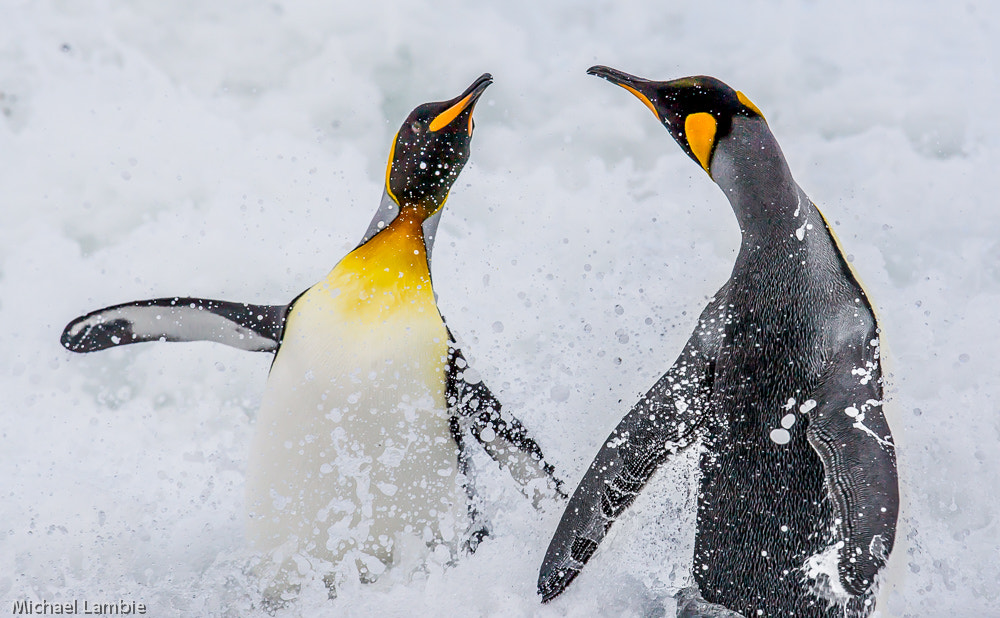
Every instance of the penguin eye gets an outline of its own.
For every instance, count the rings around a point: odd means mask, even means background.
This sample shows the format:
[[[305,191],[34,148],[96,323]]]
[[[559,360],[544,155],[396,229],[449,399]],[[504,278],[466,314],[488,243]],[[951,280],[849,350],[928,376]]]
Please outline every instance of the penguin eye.
[[[418,121],[414,121],[411,125],[411,129],[413,133],[418,134],[422,132],[424,128],[422,124]]]

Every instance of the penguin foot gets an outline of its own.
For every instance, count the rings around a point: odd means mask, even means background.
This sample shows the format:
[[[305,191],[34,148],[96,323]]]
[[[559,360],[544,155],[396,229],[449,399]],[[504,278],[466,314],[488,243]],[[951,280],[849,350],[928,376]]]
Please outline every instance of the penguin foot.
[[[490,530],[488,526],[483,524],[477,526],[473,526],[471,530],[467,533],[467,537],[464,543],[464,549],[466,554],[473,554],[476,550],[481,542],[490,535]]]
[[[704,600],[697,586],[691,586],[680,591],[677,596],[677,618],[745,618],[744,616],[721,605],[710,603]]]
[[[287,607],[297,598],[298,590],[293,591],[286,591],[279,593],[274,590],[265,590],[260,598],[259,606],[268,616],[275,616],[279,611],[283,610]]]
[[[329,601],[337,598],[337,579],[335,574],[331,573],[324,576],[323,579],[324,586],[326,587]]]

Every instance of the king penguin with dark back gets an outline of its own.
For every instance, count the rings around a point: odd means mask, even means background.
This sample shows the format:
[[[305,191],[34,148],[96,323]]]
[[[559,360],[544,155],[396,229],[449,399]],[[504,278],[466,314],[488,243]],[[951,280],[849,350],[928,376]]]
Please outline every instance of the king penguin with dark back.
[[[893,546],[899,501],[895,446],[884,414],[879,332],[871,304],[844,256],[826,220],[793,179],[783,155],[760,110],[743,94],[712,77],[693,77],[661,82],[642,79],[599,65],[587,71],[631,91],[655,114],[682,148],[718,184],[731,203],[743,236],[731,277],[712,298],[676,362],[624,418],[607,439],[573,495],[548,548],[539,576],[539,592],[547,602],[562,592],[579,573],[609,529],[666,459],[693,444],[700,444],[700,471],[693,575],[696,585],[682,592],[678,604],[679,616],[771,616],[864,617],[873,612],[879,574]]]
[[[252,546],[266,555],[265,582],[270,595],[291,587],[304,559],[318,568],[332,568],[351,558],[363,580],[371,580],[400,559],[400,547],[444,547],[453,558],[461,550],[473,550],[487,530],[476,509],[469,477],[469,437],[476,439],[536,500],[561,495],[560,483],[525,428],[497,400],[468,365],[437,308],[430,275],[430,255],[439,220],[450,189],[469,157],[475,104],[493,79],[486,73],[455,99],[418,106],[407,118],[392,142],[381,205],[359,246],[342,259],[325,278],[285,305],[256,305],[192,298],[166,298],[128,303],[98,310],[69,323],[61,341],[71,351],[87,352],[144,341],[214,341],[246,350],[275,353],[259,412],[247,467],[247,530]]]

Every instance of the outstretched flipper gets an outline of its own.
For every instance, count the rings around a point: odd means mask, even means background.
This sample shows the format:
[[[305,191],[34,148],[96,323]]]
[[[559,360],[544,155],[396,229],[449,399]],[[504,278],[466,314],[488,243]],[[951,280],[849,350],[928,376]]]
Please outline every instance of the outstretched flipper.
[[[63,331],[60,343],[69,350],[82,353],[101,350],[116,346],[149,341],[212,341],[249,351],[274,352],[277,348],[283,331],[288,305],[257,305],[196,298],[175,297],[130,302],[97,310],[70,322]]]
[[[612,524],[633,501],[642,488],[667,457],[685,448],[698,438],[697,431],[703,424],[714,377],[714,359],[721,337],[718,325],[723,324],[723,310],[718,300],[713,300],[702,314],[698,326],[674,365],[631,410],[608,437],[571,498],[548,548],[540,570],[537,590],[545,603],[558,596],[576,577],[595,551]],[[724,288],[716,295],[716,299],[725,298]]]
[[[882,408],[882,382],[878,336],[873,325],[858,333],[852,346],[845,344],[831,364],[831,368],[812,397],[815,407],[808,412],[807,439],[823,463],[825,480],[836,512],[836,545],[828,551],[837,550],[840,583],[849,595],[860,596],[869,591],[893,546],[899,503],[895,448]]]
[[[481,379],[477,371],[471,368],[461,352],[454,338],[449,330],[449,354],[446,372],[446,401],[453,418],[453,431],[460,446],[464,444],[463,437],[469,433],[481,444],[490,457],[507,470],[529,495],[536,506],[542,498],[566,498],[561,482],[554,474],[554,467],[545,460],[541,449],[520,421],[505,410]]]

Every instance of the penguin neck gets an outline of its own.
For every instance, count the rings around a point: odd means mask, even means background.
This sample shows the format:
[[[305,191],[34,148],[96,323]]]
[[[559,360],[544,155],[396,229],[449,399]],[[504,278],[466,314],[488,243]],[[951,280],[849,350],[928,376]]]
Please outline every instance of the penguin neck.
[[[356,305],[351,312],[357,315],[366,315],[373,311],[380,315],[407,307],[436,307],[434,299],[424,232],[424,219],[418,211],[404,207],[385,227],[342,259],[328,275],[325,282],[328,287],[346,294],[345,298]]]
[[[360,248],[389,226],[401,215],[401,208],[395,199],[386,188],[383,192],[381,202],[362,239],[358,246]],[[429,264],[438,225],[443,208],[443,203],[436,211],[429,215],[423,214],[427,211],[422,207],[404,206],[402,210],[409,211],[411,217],[416,217],[421,220],[421,231],[426,259]]]
[[[425,217],[415,209],[403,207],[398,213],[385,227],[361,244],[343,259],[338,266],[350,264],[357,267],[360,272],[371,272],[388,270],[409,273],[417,271],[429,272],[424,231]]]
[[[741,229],[744,245],[761,246],[793,236],[796,229],[802,225],[803,217],[810,217],[811,203],[795,182],[779,146],[762,118],[734,117],[730,134],[721,139],[711,161],[712,177],[729,199]]]

